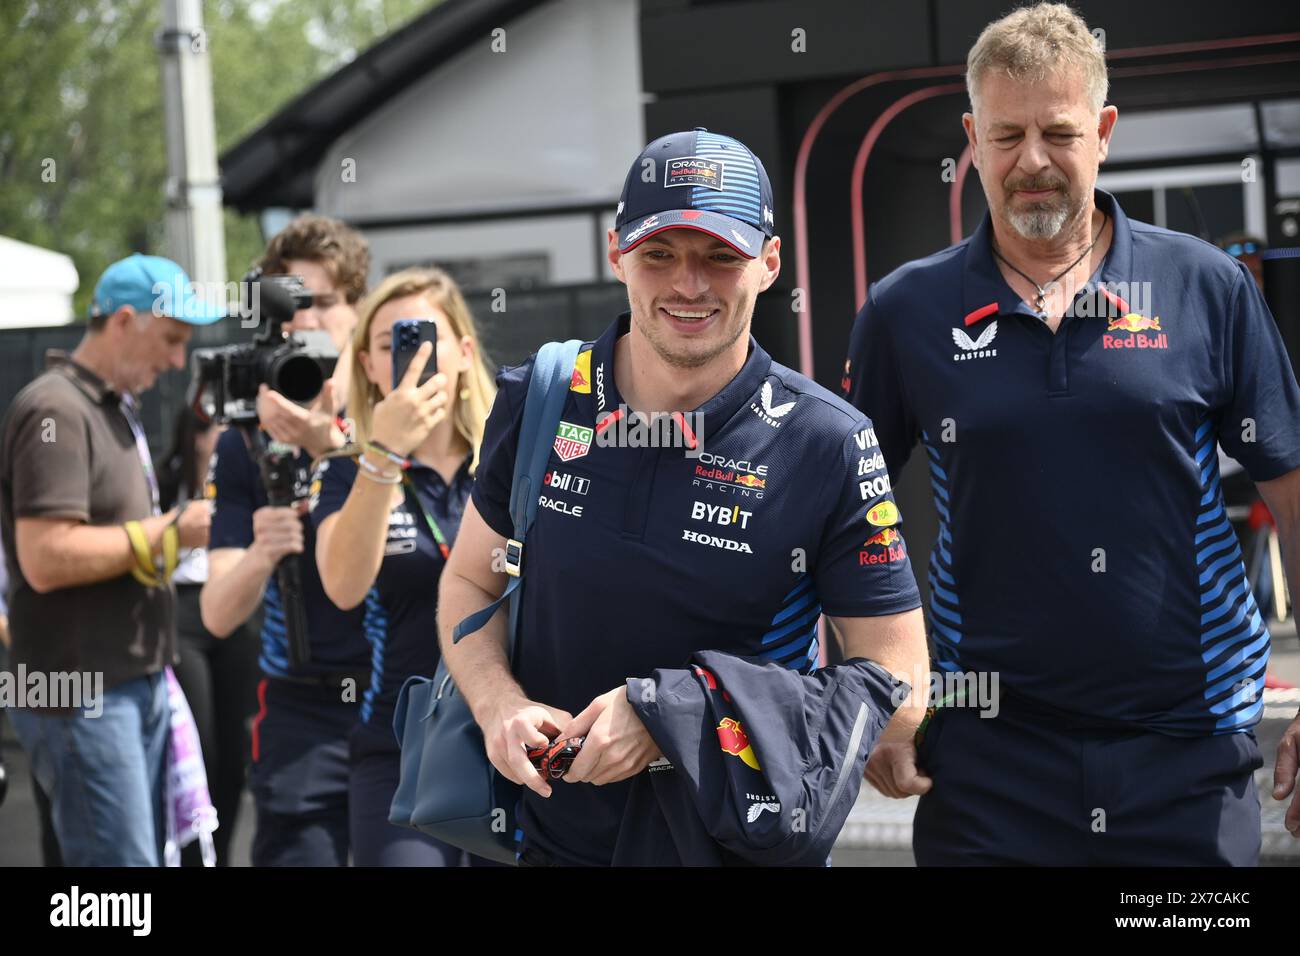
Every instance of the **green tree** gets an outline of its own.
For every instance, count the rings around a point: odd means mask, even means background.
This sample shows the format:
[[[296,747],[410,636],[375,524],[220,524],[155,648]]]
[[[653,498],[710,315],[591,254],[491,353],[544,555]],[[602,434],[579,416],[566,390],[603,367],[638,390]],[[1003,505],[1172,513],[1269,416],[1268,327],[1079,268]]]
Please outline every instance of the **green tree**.
[[[160,26],[160,0],[8,0],[0,7],[0,137],[0,234],[66,253],[73,258],[82,281],[74,302],[77,317],[84,317],[96,277],[108,263],[133,251],[165,254],[164,193],[166,166],[159,56],[152,41]],[[219,151],[225,150],[256,129],[286,103],[382,37],[433,5],[431,0],[219,0],[203,4],[213,76],[215,120]],[[226,211],[228,276],[238,278],[264,245],[256,220]]]

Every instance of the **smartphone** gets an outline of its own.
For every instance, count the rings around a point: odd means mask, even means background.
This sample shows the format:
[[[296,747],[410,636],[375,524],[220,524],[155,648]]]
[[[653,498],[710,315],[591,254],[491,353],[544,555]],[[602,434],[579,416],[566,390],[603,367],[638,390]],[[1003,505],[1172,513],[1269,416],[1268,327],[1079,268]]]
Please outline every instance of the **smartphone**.
[[[422,343],[427,341],[433,344],[433,351],[418,380],[418,385],[422,385],[437,373],[437,353],[438,329],[435,319],[401,319],[393,323],[391,348],[392,360],[393,388],[397,387],[405,375],[414,355]]]

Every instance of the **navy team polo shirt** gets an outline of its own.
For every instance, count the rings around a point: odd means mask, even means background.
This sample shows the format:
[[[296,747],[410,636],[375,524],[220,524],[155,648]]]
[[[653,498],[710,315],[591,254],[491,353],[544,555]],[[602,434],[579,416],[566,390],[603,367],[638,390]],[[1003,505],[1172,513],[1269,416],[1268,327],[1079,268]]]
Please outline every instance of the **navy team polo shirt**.
[[[364,602],[366,636],[372,648],[371,682],[365,692],[360,710],[360,721],[382,731],[397,750],[391,724],[399,690],[409,676],[433,677],[440,659],[436,618],[439,579],[446,562],[427,523],[404,488],[403,500],[389,510],[384,556],[378,575]],[[472,486],[471,455],[461,465],[449,486],[433,468],[415,461],[406,473],[421,510],[435,521],[449,547],[453,545]],[[311,522],[316,530],[329,515],[341,510],[359,473],[353,458],[337,457],[320,462],[311,486]]]
[[[707,649],[766,659],[807,674],[818,665],[818,616],[876,616],[908,611],[920,605],[884,466],[869,419],[823,388],[774,361],[751,337],[747,362],[734,378],[673,433],[686,447],[615,447],[596,434],[616,424],[622,403],[614,378],[614,342],[630,328],[627,313],[580,353],[523,559],[527,571],[514,671],[529,698],[578,714],[596,697],[659,668],[684,667],[693,652]],[[520,816],[524,847],[535,847],[562,863],[609,865],[632,781],[607,786],[557,783],[549,800],[525,790]],[[489,526],[507,539],[514,532],[507,505],[532,361],[498,375],[499,392],[486,428],[473,501]]]
[[[315,529],[307,520],[304,524],[304,551],[298,558],[307,620],[311,660],[308,666],[298,671],[290,667],[286,626],[276,574],[270,576],[266,586],[259,663],[263,672],[272,677],[307,676],[341,672],[360,672],[369,667],[370,651],[363,632],[363,609],[344,612],[337,608],[324,593],[315,561]],[[209,469],[207,494],[214,502],[208,549],[250,547],[253,542],[253,512],[269,504],[259,469],[238,429],[230,428],[220,436]],[[296,459],[298,497],[307,497],[311,458],[305,451]]]
[[[897,477],[918,437],[924,448],[941,529],[930,560],[932,639],[936,661],[947,670],[999,671],[1002,686],[1030,702],[1090,718],[1184,736],[1246,730],[1260,719],[1269,635],[1245,578],[1240,546],[1225,514],[1215,440],[1259,482],[1279,477],[1300,466],[1300,393],[1276,325],[1245,267],[1202,240],[1128,219],[1110,194],[1097,190],[1096,203],[1114,219],[1113,241],[1105,260],[1054,334],[1004,282],[991,253],[989,215],[970,238],[933,256],[905,265],[874,285],[853,327],[844,386],[852,403],[872,416],[890,472]]]

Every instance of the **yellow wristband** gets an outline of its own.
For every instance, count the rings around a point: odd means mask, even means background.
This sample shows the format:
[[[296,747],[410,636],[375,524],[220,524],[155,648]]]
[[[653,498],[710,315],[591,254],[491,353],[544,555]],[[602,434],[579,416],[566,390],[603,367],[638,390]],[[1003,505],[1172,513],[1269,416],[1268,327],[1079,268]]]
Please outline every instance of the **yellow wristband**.
[[[163,548],[163,569],[160,584],[170,580],[174,573],[178,564],[179,542],[179,533],[176,524],[172,523],[165,527],[162,540]]]
[[[161,583],[152,561],[152,552],[142,525],[140,521],[128,521],[123,526],[128,536],[136,562],[135,566],[131,570],[132,576],[145,587],[154,587]]]

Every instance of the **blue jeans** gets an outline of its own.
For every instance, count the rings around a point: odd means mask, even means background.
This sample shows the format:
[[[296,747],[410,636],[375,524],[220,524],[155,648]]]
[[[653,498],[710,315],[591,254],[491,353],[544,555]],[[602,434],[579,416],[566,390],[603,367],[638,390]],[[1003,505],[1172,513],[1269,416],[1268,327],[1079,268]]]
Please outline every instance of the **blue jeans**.
[[[164,788],[170,720],[166,681],[162,671],[128,681],[104,692],[102,715],[92,719],[79,714],[65,718],[29,709],[8,710],[18,738],[29,758],[34,776],[51,799],[54,825],[65,866],[159,866],[165,833]]]

